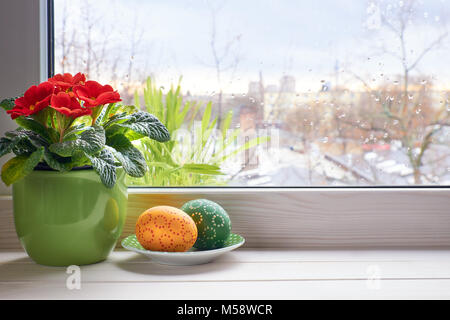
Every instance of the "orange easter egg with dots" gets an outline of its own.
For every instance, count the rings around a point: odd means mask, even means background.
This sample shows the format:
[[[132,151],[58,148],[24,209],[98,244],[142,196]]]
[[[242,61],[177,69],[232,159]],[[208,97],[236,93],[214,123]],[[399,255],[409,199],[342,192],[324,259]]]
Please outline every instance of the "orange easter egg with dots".
[[[183,211],[177,208],[168,206],[158,206],[150,209],[141,214],[137,220],[135,233],[138,241],[145,249],[153,251],[180,252],[184,252],[188,250],[193,246],[197,239],[197,228],[195,223],[191,217]]]

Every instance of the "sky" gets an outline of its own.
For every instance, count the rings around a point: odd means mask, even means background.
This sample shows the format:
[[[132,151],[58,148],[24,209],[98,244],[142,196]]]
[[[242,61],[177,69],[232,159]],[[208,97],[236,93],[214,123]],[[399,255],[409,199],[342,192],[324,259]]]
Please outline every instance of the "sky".
[[[341,81],[350,87],[356,85],[353,74],[382,83],[388,77],[392,82],[401,71],[401,62],[391,55],[381,53],[381,47],[397,53],[401,50],[398,42],[387,28],[380,26],[378,7],[370,1],[360,0],[323,0],[319,1],[285,0],[117,0],[97,0],[88,2],[97,21],[94,27],[96,36],[100,39],[108,32],[108,39],[127,52],[133,32],[142,37],[132,58],[135,67],[140,73],[153,74],[162,85],[167,85],[183,75],[183,86],[193,92],[213,94],[221,88],[225,92],[246,92],[250,81],[258,80],[260,71],[266,84],[277,84],[282,75],[287,74],[296,77],[298,91],[318,90],[323,80],[333,83],[336,63]],[[424,48],[445,31],[450,20],[448,16],[450,7],[450,0],[418,0],[414,21],[409,23],[405,37],[408,45],[406,49],[412,63]],[[413,73],[432,80],[439,87],[450,88],[450,46],[448,36],[441,46],[426,55]],[[215,24],[215,54],[222,57],[220,65],[222,70],[218,81],[211,41]],[[56,36],[58,30],[65,0],[55,0]],[[408,1],[381,0],[382,8],[398,8]],[[79,14],[79,1],[66,1],[68,12],[74,15]],[[72,27],[82,30],[85,26],[74,22]],[[130,58],[123,58],[123,65],[128,64]],[[103,23],[106,27],[100,28]]]

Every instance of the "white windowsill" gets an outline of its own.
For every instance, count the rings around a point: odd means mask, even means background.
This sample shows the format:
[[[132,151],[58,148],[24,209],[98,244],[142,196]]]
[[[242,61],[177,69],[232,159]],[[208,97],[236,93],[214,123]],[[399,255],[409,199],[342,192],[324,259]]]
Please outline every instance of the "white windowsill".
[[[22,252],[0,252],[0,299],[203,299],[450,299],[450,250],[403,250],[363,251],[277,250],[247,249],[243,248],[227,254],[209,264],[194,266],[164,266],[150,262],[147,258],[131,252],[115,251],[106,262],[81,267],[81,290],[67,290],[66,285],[67,274],[65,268],[47,267],[35,264]]]

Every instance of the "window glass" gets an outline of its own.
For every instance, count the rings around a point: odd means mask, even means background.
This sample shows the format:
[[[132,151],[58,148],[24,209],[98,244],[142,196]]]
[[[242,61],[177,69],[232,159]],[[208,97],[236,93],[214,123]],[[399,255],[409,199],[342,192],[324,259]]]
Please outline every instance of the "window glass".
[[[448,0],[361,1],[343,0],[302,1],[246,0],[211,1],[177,0],[113,0],[77,1],[55,0],[55,73],[86,73],[88,77],[117,88],[126,104],[134,104],[158,116],[171,131],[173,141],[162,146],[146,139],[135,145],[145,153],[150,169],[144,179],[129,179],[130,185],[159,186],[285,186],[450,185],[450,38],[448,31],[450,4]]]

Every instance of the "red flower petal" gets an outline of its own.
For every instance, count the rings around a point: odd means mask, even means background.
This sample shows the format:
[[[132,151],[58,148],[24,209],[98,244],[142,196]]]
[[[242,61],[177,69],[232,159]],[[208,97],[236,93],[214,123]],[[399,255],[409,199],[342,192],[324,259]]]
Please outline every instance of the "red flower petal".
[[[82,116],[91,114],[93,112],[89,109],[83,108],[78,100],[72,95],[64,92],[60,92],[53,96],[51,100],[51,107],[61,113],[69,117],[76,118]]]
[[[15,106],[20,107],[22,108],[26,106],[26,101],[25,97],[20,97],[16,99],[15,102]]]
[[[86,76],[80,72],[76,74],[73,78],[73,84],[76,85],[83,85],[86,81]]]
[[[88,81],[82,86],[78,86],[74,88],[74,91],[78,97],[80,99],[84,101],[84,106],[92,108],[101,105],[108,103],[118,102],[121,101],[120,94],[113,89],[110,85],[102,85],[95,81]]]
[[[63,90],[64,91],[72,89],[75,86],[83,84],[86,80],[86,78],[84,74],[80,73],[78,73],[74,76],[73,77],[71,73],[67,73],[63,74],[58,74],[48,80],[51,83],[55,86],[58,87],[59,91]]]
[[[43,82],[37,86],[35,85],[31,86],[24,94],[24,96],[15,100],[15,106],[12,110],[8,111],[12,118],[14,119],[20,116],[29,116],[38,112],[45,108],[49,105],[51,97],[54,91],[54,87],[51,83],[47,82]]]
[[[37,90],[38,90],[36,85],[34,85],[29,88],[29,89],[25,91],[24,96],[25,100],[27,103],[28,104],[33,104],[31,103],[37,99]]]
[[[97,97],[103,92],[107,91],[108,90],[104,90],[102,85],[95,81],[87,81],[85,85],[85,87],[87,90],[87,91],[91,97]]]
[[[51,106],[54,108],[59,108],[66,107],[70,105],[71,105],[71,99],[69,95],[67,93],[63,92],[59,92],[58,94],[54,95],[53,96],[51,100]]]
[[[96,99],[97,103],[101,104],[102,105],[109,103],[113,103],[121,101],[121,100],[120,96],[118,92],[108,92],[98,95],[100,96]]]

